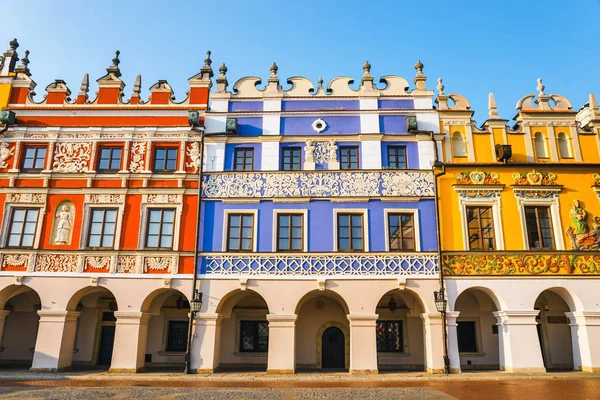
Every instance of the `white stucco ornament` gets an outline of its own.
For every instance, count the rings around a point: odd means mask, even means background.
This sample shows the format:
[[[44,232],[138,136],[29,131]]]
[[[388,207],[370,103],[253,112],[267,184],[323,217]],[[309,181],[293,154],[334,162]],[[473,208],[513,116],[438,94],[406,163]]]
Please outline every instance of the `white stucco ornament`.
[[[321,133],[323,131],[327,128],[327,125],[325,121],[320,118],[319,118],[312,123],[312,127],[317,133]]]

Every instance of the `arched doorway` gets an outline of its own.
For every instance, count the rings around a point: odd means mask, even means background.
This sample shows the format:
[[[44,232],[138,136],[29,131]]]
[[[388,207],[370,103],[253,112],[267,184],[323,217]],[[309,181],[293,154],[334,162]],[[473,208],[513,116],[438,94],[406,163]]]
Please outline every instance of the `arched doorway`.
[[[331,326],[324,330],[321,342],[322,364],[322,368],[327,369],[345,369],[345,341],[344,334],[341,329],[335,326]]]
[[[457,328],[458,346],[461,370],[465,371],[474,370],[500,370],[500,349],[499,334],[496,317],[492,313],[499,310],[493,299],[481,289],[471,288],[461,293],[457,299],[454,307],[459,313],[457,320]]]
[[[0,364],[3,367],[29,368],[31,366],[35,350],[39,321],[39,317],[37,311],[41,309],[41,301],[39,295],[32,289],[26,286],[20,285],[11,285],[0,292],[0,320],[3,326],[0,339]]]
[[[571,311],[569,306],[561,296],[554,291],[550,290],[545,290],[538,297],[535,302],[534,309],[540,311],[536,319],[538,323],[537,328],[544,364],[547,371],[558,371],[573,370],[574,366],[573,357],[573,348],[571,332],[568,319],[565,313]]]
[[[67,311],[76,311],[80,313],[77,322],[74,342],[72,364],[73,368],[85,369],[92,368],[108,369],[111,364],[114,345],[116,319],[114,313],[118,309],[115,297],[108,289],[101,287],[88,287],[78,291],[70,300],[67,307]]]
[[[175,289],[159,289],[149,295],[142,305],[142,312],[151,314],[148,324],[148,330],[145,353],[145,370],[168,369],[183,371],[187,346],[190,307],[188,299],[179,291]]]
[[[423,305],[417,295],[407,290],[400,290],[396,289],[388,292],[382,296],[377,305],[376,312],[379,316],[376,327],[377,356],[378,370],[383,371],[425,371],[425,363],[424,330],[421,314],[425,313]]]
[[[348,315],[348,308],[344,300],[339,295],[332,291],[314,291],[307,294],[301,299],[296,308],[297,319],[296,324],[296,348],[296,370],[312,370],[325,368],[348,369],[350,360],[349,348],[350,339]]]
[[[219,341],[216,345],[219,350],[219,362],[218,369],[224,371],[267,371],[269,330],[267,318],[269,310],[265,300],[256,292],[250,290],[238,291],[232,293],[223,300],[217,310],[223,317],[220,326]]]

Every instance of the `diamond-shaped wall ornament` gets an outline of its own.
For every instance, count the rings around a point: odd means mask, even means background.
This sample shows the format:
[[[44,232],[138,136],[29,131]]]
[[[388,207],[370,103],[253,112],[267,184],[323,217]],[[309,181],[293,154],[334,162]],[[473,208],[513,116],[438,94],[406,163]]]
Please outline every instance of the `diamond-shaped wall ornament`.
[[[312,123],[312,127],[317,133],[321,133],[323,131],[327,128],[327,125],[325,121],[320,118],[319,118]]]

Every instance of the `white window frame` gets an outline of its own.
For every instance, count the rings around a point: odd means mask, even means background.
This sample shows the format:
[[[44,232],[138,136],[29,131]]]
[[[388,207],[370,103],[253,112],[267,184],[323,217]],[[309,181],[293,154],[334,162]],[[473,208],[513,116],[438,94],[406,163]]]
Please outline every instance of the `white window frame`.
[[[88,204],[84,204],[83,223],[83,228],[82,230],[83,234],[80,239],[80,249],[97,249],[101,251],[104,250],[120,250],[120,242],[125,204]],[[117,209],[117,215],[115,228],[114,241],[112,248],[89,248],[88,245],[91,226],[91,218],[93,209]]]
[[[401,250],[409,252],[417,251],[421,251],[420,223],[420,216],[419,209],[407,208],[399,208],[391,209],[388,208],[384,209],[385,239],[385,249],[388,253],[390,251],[389,244],[389,221],[388,214],[412,214],[413,216],[414,233],[415,245],[415,250]]]
[[[525,214],[525,206],[549,206],[550,210],[555,247],[557,251],[565,250],[564,240],[562,234],[562,226],[560,218],[560,208],[558,196],[559,188],[551,191],[555,192],[553,196],[548,198],[536,198],[528,199],[517,196],[519,214],[520,214],[522,233],[522,237],[524,241],[524,250],[531,250],[529,246],[529,239],[527,233],[527,228]],[[535,192],[535,189],[519,189],[515,188],[515,194],[519,191],[524,191]]]
[[[227,245],[229,229],[229,215],[232,214],[253,215],[253,233],[252,248],[251,252],[257,252],[258,232],[258,226],[259,222],[258,217],[258,210],[246,209],[225,209],[224,212],[222,240],[222,251],[227,253]]]
[[[333,223],[334,247],[333,251],[338,252],[343,252],[338,249],[338,235],[337,218],[338,214],[344,214],[348,213],[361,214],[363,215],[363,245],[364,249],[363,252],[370,252],[369,237],[369,216],[368,209],[342,208],[334,208],[333,211]],[[353,254],[356,252],[347,252]]]
[[[301,252],[308,252],[308,209],[274,209],[273,212],[273,220],[272,251],[277,252],[278,233],[277,228],[277,223],[279,214],[302,214],[302,221],[303,239],[302,248]],[[296,251],[290,251],[290,253],[299,253]]]
[[[467,206],[492,206],[492,215],[494,227],[495,243],[495,251],[500,251],[505,250],[504,238],[503,236],[501,210],[501,203],[498,191],[492,195],[492,198],[464,198],[459,196],[459,206],[462,229],[463,237],[463,246],[465,251],[480,251],[478,250],[470,250],[469,245],[469,230],[467,218]]]
[[[149,210],[154,209],[172,209],[175,211],[173,231],[173,241],[171,251],[179,251],[180,222],[182,211],[182,204],[142,204],[141,211],[142,209],[142,214],[140,231],[140,235],[138,239],[138,249],[140,250],[161,251],[161,248],[150,248],[146,247],[146,237],[148,226],[148,220]]]
[[[43,219],[45,212],[45,204],[41,205],[32,204],[10,203],[5,203],[2,233],[2,244],[5,249],[11,249],[15,250],[22,249],[38,249],[40,244]],[[11,225],[13,218],[14,209],[37,209],[38,213],[35,233],[32,247],[8,247]]]

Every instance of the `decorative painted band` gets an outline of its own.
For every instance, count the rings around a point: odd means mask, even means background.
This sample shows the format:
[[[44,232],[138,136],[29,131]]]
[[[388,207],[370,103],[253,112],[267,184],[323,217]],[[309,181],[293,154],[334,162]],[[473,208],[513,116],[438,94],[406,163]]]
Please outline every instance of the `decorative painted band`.
[[[439,272],[436,253],[412,253],[408,254],[374,253],[355,255],[323,255],[306,253],[297,255],[265,254],[256,253],[247,255],[241,254],[237,255],[223,254],[201,256],[200,274],[234,276],[243,275],[310,276],[354,275],[359,276],[369,275],[374,276],[394,275],[409,276],[415,275],[424,276],[437,276]]]
[[[434,193],[432,172],[427,171],[363,172],[342,172],[321,171],[317,172],[291,172],[281,173],[277,172],[243,173],[208,173],[204,178],[203,197],[216,199],[227,198],[276,198],[299,197],[369,197],[392,196],[432,197]]]
[[[507,252],[489,252],[442,254],[442,260],[443,274],[448,275],[475,276],[488,275],[600,275],[600,255],[597,251],[592,253],[576,252],[549,253]]]

